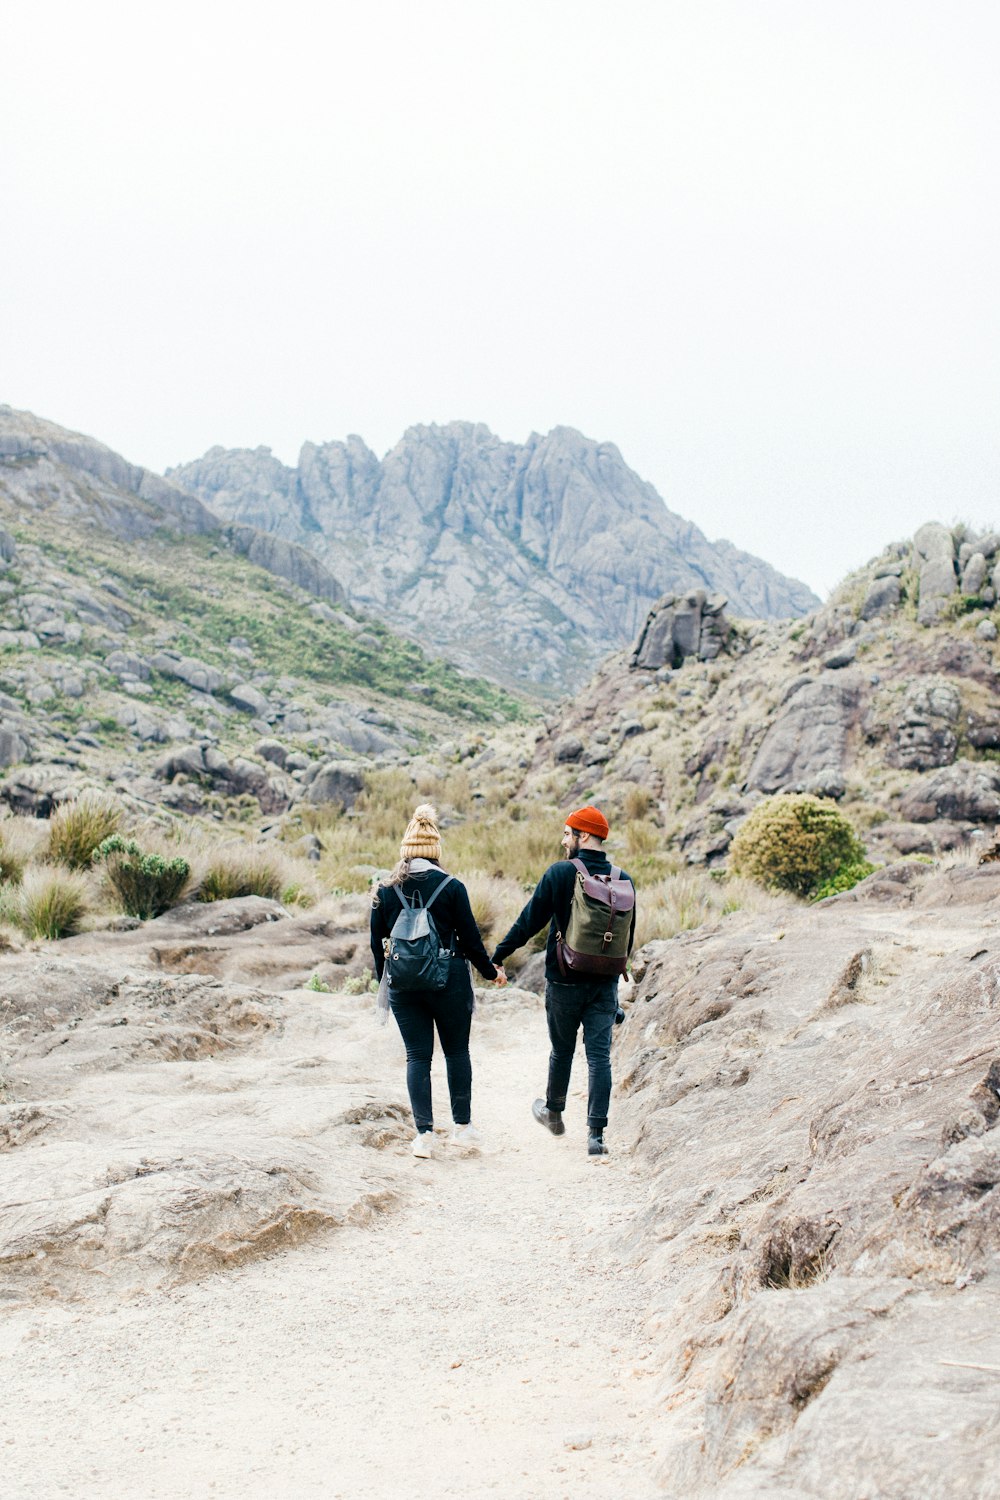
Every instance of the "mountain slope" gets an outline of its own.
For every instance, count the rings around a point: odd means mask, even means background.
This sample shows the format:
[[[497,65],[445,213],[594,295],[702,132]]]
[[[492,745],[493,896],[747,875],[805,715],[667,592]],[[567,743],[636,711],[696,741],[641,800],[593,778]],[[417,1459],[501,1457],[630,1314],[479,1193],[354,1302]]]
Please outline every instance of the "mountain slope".
[[[353,763],[352,786],[372,760],[399,760],[419,746],[451,737],[458,725],[494,722],[523,712],[521,705],[492,683],[471,680],[446,661],[429,659],[416,643],[343,604],[343,588],[319,560],[296,545],[241,524],[223,524],[194,497],[120,458],[104,446],[23,413],[0,407],[0,764],[12,773],[0,786],[0,800],[21,811],[44,812],[82,778],[112,783],[142,802],[223,813],[228,798],[255,797],[265,815],[280,811],[309,787],[329,757]]]
[[[603,655],[630,640],[651,605],[668,590],[704,589],[725,594],[735,615],[797,616],[820,603],[807,588],[726,542],[711,544],[695,525],[669,511],[654,488],[629,469],[614,444],[595,442],[566,426],[517,444],[502,441],[481,423],[413,426],[381,462],[360,438],[303,447],[296,470],[285,467],[267,449],[213,450],[168,473],[226,519],[250,524],[307,547],[333,567],[350,594],[464,663],[508,681],[531,682],[548,691],[577,686]]]

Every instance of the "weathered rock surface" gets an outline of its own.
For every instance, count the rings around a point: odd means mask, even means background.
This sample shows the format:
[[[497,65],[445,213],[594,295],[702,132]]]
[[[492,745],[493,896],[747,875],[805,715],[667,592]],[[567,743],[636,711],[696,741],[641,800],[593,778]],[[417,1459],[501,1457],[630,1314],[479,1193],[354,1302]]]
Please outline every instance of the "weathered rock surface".
[[[913,822],[931,822],[937,819],[966,820],[975,823],[990,823],[1000,821],[1000,766],[992,762],[980,763],[961,760],[946,768],[923,778],[911,786],[902,797],[899,806],[901,816]]]
[[[789,698],[765,736],[750,771],[747,785],[766,792],[791,791],[811,791],[821,795],[838,796],[843,794],[845,758],[848,733],[857,715],[861,690],[860,679],[845,673],[834,679],[806,680]]]
[[[5,1005],[1,1034],[7,1073],[0,1111],[0,1273],[5,1300],[118,1297],[124,1292],[167,1285],[293,1246],[316,1233],[363,1221],[389,1204],[395,1191],[395,1163],[377,1150],[404,1134],[399,1099],[379,1097],[363,1054],[379,1056],[384,1039],[349,1031],[358,1002],[340,997],[299,995],[286,1001],[199,975],[154,977],[116,966],[115,959],[31,955],[0,960]]]
[[[956,683],[930,677],[911,684],[895,727],[895,740],[886,754],[890,764],[922,771],[950,764],[955,758],[958,744],[957,729],[961,706],[961,698]]]
[[[649,947],[616,1055],[623,1082],[628,1154],[651,1184],[630,1235],[646,1258],[661,1365],[659,1463],[665,1494],[725,1500],[854,1500],[864,1496],[987,1496],[993,1489],[1000,1337],[992,1311],[1000,1288],[1000,1157],[994,1138],[1000,1113],[1000,1054],[996,1029],[1000,960],[991,936],[1000,915],[1000,867],[959,868],[946,875],[912,865],[894,897],[877,894],[878,876],[818,909],[790,911],[781,920],[735,917],[713,934],[701,932]]]
[[[359,438],[304,447],[295,471],[278,464],[269,450],[210,450],[203,458],[169,471],[228,521],[245,522],[306,546],[332,563],[351,595],[464,662],[550,687],[578,683],[601,654],[632,639],[647,611],[669,588],[681,594],[705,587],[723,592],[737,615],[798,615],[816,602],[807,589],[726,542],[709,543],[697,528],[668,511],[654,489],[630,470],[613,444],[594,442],[565,426],[521,445],[502,442],[480,423],[412,427],[381,463]],[[497,608],[504,617],[504,647],[499,667],[494,634]],[[441,596],[449,599],[447,611],[434,607]]]

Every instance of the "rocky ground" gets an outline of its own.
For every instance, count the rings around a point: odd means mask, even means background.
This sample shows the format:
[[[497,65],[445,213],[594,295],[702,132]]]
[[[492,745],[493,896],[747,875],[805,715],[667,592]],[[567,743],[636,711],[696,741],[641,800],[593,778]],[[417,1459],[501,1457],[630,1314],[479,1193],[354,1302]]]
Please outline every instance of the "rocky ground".
[[[5,1495],[101,1494],[173,1498],[193,1493],[395,1496],[408,1482],[427,1495],[765,1497],[813,1500],[987,1500],[993,1495],[1000,1363],[996,1121],[1000,1118],[1000,871],[960,860],[950,868],[903,862],[822,906],[743,914],[643,950],[616,1047],[611,1162],[591,1163],[582,1152],[583,1101],[577,1088],[563,1141],[541,1133],[526,1110],[546,1055],[539,1000],[525,991],[483,992],[473,1042],[484,1156],[417,1163],[408,1155],[402,1062],[395,1031],[376,1029],[366,997],[268,991],[237,977],[246,934],[294,920],[228,903],[230,957],[186,974],[164,968],[164,918],[134,934],[94,935],[0,960],[4,1005],[0,1249],[5,1305]],[[26,1446],[23,1433],[45,1426],[46,1448]],[[312,934],[317,963],[330,936]]]

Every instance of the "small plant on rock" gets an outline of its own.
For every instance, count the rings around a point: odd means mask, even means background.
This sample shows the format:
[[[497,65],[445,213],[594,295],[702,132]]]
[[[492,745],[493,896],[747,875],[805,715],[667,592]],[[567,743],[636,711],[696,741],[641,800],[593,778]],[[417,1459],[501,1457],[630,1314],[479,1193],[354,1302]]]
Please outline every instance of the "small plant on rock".
[[[166,858],[156,852],[145,852],[134,839],[126,839],[116,833],[102,841],[94,853],[94,861],[103,865],[107,879],[123,911],[142,920],[148,920],[162,914],[181,899],[190,876],[190,866],[183,857]]]
[[[789,891],[803,898],[815,898],[820,891],[831,895],[830,882],[840,882],[835,889],[847,889],[871,870],[864,848],[850,823],[834,802],[802,793],[772,796],[753,810],[734,837],[730,853],[730,869],[735,873],[745,875],[768,887]]]
[[[64,864],[75,871],[89,868],[94,852],[100,843],[119,830],[122,815],[120,807],[109,797],[95,793],[85,793],[73,802],[65,804],[54,813],[50,821],[47,856],[51,862]]]

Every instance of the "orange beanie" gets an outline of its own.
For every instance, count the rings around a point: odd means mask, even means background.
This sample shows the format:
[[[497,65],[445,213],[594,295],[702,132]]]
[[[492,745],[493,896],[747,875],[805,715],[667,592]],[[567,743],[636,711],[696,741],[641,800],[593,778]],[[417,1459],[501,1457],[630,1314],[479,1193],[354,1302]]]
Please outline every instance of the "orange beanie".
[[[609,833],[609,825],[607,819],[601,811],[592,805],[588,805],[571,813],[565,820],[567,826],[578,832],[589,834],[603,840],[607,838]]]

